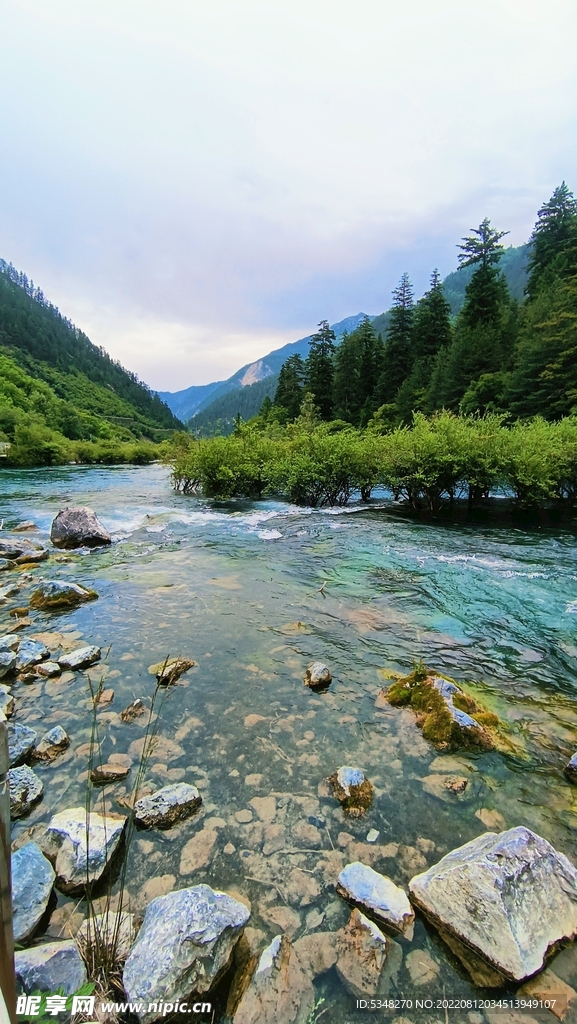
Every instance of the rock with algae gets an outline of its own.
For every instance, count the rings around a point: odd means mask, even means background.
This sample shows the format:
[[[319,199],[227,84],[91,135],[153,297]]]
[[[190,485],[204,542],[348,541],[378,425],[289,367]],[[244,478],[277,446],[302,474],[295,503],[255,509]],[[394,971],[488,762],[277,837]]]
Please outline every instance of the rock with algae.
[[[374,793],[373,786],[360,769],[350,766],[341,766],[329,779],[336,797],[341,804],[345,813],[351,817],[362,817],[370,806],[372,802]]]

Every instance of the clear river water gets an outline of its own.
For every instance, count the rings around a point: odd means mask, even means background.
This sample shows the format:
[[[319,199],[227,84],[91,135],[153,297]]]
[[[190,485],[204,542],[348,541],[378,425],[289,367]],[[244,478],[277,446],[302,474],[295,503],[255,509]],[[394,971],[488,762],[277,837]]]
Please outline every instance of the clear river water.
[[[101,646],[104,659],[89,672],[114,690],[114,701],[99,712],[103,762],[111,755],[135,766],[143,722],[124,723],[118,713],[137,696],[148,702],[156,682],[148,667],[168,656],[187,655],[197,663],[167,694],[159,711],[158,742],[144,783],[152,789],[181,778],[202,789],[201,814],[167,831],[141,831],[131,848],[128,885],[133,907],[141,912],[152,896],[201,881],[248,898],[263,945],[282,929],[294,936],[340,928],[350,912],[333,890],[339,870],[350,860],[365,860],[401,885],[450,850],[485,831],[526,824],[576,861],[577,802],[561,768],[577,747],[577,551],[575,528],[415,519],[385,497],[343,509],[304,510],[278,501],[219,503],[174,493],[165,466],[134,468],[71,467],[0,472],[0,512],[5,531],[22,519],[35,521],[45,541],[55,512],[69,504],[90,505],[113,536],[111,548],[55,556],[30,571],[31,579],[72,579],[97,591],[100,599],[63,614],[35,612],[27,635],[45,637],[52,650],[89,643]],[[463,683],[504,721],[512,752],[442,756],[424,740],[411,711],[374,706],[388,670],[406,674],[416,660]],[[46,785],[43,799],[29,817],[13,824],[15,839],[41,831],[54,811],[84,804],[90,720],[87,673],[66,674],[60,679],[19,687],[16,718],[40,731],[61,722],[73,741],[64,757],[37,770]],[[382,983],[383,997],[478,997],[478,991],[433,930],[418,919],[413,941],[398,940]],[[346,819],[324,780],[341,765],[360,766],[376,788],[375,801],[364,819]],[[331,970],[316,982],[327,1022],[367,1020]],[[53,938],[78,927],[83,905],[62,896],[47,926]],[[302,684],[306,666],[316,658],[328,663],[334,679],[328,692],[316,695]],[[577,988],[577,951],[568,948],[554,959],[555,972]],[[99,791],[107,807],[121,812],[131,777]],[[26,602],[26,588],[0,603],[0,634],[12,621],[10,609]],[[444,1010],[417,1015],[408,1008],[388,1016],[443,1022]],[[456,793],[443,784],[451,773],[468,779],[466,790]],[[380,833],[375,844],[365,841],[370,828]],[[0,594],[14,576],[3,573]],[[450,1020],[470,1020],[464,1010]]]

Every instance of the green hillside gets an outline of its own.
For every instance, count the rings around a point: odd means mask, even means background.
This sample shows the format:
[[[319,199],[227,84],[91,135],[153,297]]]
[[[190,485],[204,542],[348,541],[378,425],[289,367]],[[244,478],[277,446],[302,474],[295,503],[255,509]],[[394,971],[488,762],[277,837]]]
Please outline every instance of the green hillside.
[[[0,260],[0,443],[7,444],[7,461],[11,464],[29,465],[57,463],[70,460],[85,461],[136,461],[155,456],[153,445],[165,439],[181,425],[165,404],[131,373],[94,344],[53,306],[26,276]]]

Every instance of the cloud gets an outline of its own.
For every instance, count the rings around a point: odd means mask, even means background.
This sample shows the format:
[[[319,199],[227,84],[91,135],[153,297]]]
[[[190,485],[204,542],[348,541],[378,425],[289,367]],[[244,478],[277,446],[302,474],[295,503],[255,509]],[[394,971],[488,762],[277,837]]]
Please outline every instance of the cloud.
[[[422,291],[434,264],[445,272],[455,267],[455,242],[487,214],[517,244],[527,239],[538,207],[560,180],[574,172],[576,8],[565,0],[485,0],[394,3],[390,0],[295,0],[283,5],[249,1],[101,0],[14,0],[6,9],[0,52],[5,84],[0,120],[1,154],[0,254],[31,274],[71,317],[129,366],[158,387],[206,382],[205,373],[225,376],[272,346],[306,333],[322,316],[334,321],[354,311],[382,311],[401,272],[407,268]]]

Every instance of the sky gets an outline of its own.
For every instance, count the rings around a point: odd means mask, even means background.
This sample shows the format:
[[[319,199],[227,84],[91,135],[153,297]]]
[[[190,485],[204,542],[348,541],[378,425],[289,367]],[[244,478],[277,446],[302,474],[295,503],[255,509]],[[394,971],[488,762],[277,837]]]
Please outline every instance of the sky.
[[[577,3],[567,0],[193,0],[0,0],[0,256],[28,274],[89,337],[156,389],[172,391],[228,377],[242,365],[308,333],[324,318],[334,322],[361,311],[376,315],[390,306],[391,292],[405,269],[422,295],[435,265],[443,275],[456,268],[457,242],[487,215],[514,246],[528,239],[539,207],[563,179],[577,191]]]

